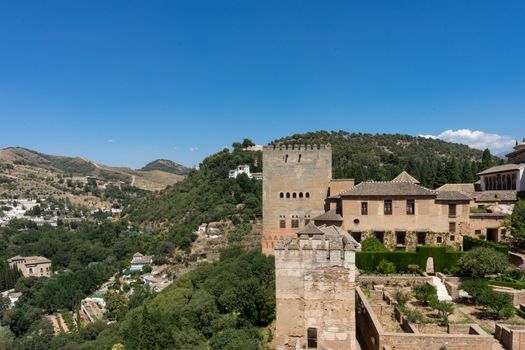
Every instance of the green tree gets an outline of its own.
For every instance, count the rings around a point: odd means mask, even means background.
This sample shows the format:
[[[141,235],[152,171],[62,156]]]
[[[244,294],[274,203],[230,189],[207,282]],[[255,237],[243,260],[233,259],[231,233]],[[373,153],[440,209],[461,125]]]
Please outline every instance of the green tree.
[[[12,349],[14,339],[14,335],[10,330],[9,328],[5,327],[0,327],[0,350],[7,350]]]
[[[525,239],[525,200],[521,199],[515,204],[512,214],[511,214],[506,221],[506,225],[511,231],[512,236],[517,239],[521,240]]]
[[[361,245],[361,250],[364,252],[385,252],[389,250],[375,237],[371,236],[372,237],[369,237],[364,240],[363,241]]]
[[[159,349],[155,335],[154,326],[155,322],[150,315],[147,308],[147,305],[144,305],[141,316],[139,332],[139,343],[138,350],[155,350]]]
[[[490,292],[482,294],[480,298],[480,303],[490,311],[497,315],[500,315],[500,312],[504,311],[501,316],[507,316],[509,312],[508,309],[513,308],[512,299],[511,295],[503,293],[495,292],[491,290]]]
[[[436,298],[431,301],[430,305],[433,309],[437,311],[439,316],[440,316],[444,325],[448,325],[449,323],[449,317],[454,311],[454,304],[450,302],[446,301],[440,301]]]
[[[106,302],[106,307],[109,313],[109,317],[114,320],[120,320],[125,315],[128,310],[128,302],[127,298],[122,295],[118,293],[114,293],[116,294],[111,294],[108,298]]]
[[[392,274],[396,272],[396,268],[395,264],[385,259],[382,259],[379,263],[376,268],[376,272],[382,274]]]
[[[255,144],[249,139],[245,138],[242,143],[242,147],[245,148],[253,146],[255,146]]]
[[[461,181],[461,174],[460,169],[456,160],[457,159],[451,158],[450,160],[446,162],[445,171],[447,175],[447,182],[452,183],[460,183]]]
[[[425,283],[416,287],[414,293],[415,291],[415,298],[419,301],[424,305],[428,305],[430,301],[434,300],[437,296],[437,291],[436,287],[427,283]]]
[[[481,162],[481,170],[484,170],[491,167],[493,165],[493,161],[491,153],[489,149],[485,149],[483,152]]]
[[[483,247],[477,247],[470,250],[463,255],[460,259],[458,265],[461,273],[465,276],[477,278],[485,278],[486,276],[495,274],[502,273],[510,266],[506,255],[491,248]]]
[[[482,279],[471,279],[465,281],[460,284],[460,289],[462,289],[470,295],[475,301],[477,305],[485,294],[492,292],[492,289],[486,280]]]

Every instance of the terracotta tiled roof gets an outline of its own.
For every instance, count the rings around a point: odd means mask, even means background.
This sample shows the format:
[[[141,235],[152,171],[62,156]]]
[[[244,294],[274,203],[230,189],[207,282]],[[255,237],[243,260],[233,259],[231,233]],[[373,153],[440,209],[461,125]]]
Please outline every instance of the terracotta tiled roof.
[[[438,191],[437,194],[437,200],[448,201],[470,201],[471,197],[461,192],[457,191]]]
[[[420,182],[406,171],[402,171],[397,177],[392,180],[392,182],[411,182],[409,183],[419,184]]]
[[[436,196],[437,192],[411,182],[383,182],[367,181],[361,183],[350,189],[341,193],[340,197],[351,197],[374,196]]]
[[[343,218],[338,214],[337,214],[335,210],[330,210],[312,219],[315,221],[333,221],[342,222],[343,220]]]
[[[504,165],[495,166],[478,173],[478,175],[484,175],[502,172],[513,171],[521,169],[525,167],[525,164],[502,164]]]
[[[479,202],[488,202],[511,201],[517,201],[517,192],[513,191],[483,191],[479,192],[476,192],[472,194],[475,200]]]
[[[297,234],[301,235],[302,234],[306,234],[310,235],[312,234],[319,235],[323,235],[324,233],[324,232],[320,230],[317,226],[312,223],[310,223],[304,227],[297,232]]]
[[[475,191],[475,184],[473,183],[457,183],[453,184],[445,184],[438,188],[434,190],[438,192],[441,191],[457,191],[466,193],[470,193]]]

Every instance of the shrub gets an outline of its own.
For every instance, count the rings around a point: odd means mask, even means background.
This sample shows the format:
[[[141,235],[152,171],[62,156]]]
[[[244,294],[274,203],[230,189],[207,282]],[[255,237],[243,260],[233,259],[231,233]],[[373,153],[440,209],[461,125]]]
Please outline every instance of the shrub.
[[[364,252],[386,252],[389,250],[375,237],[369,237],[362,241],[361,250]]]
[[[422,313],[418,310],[417,309],[413,309],[405,308],[403,312],[409,323],[423,323],[424,319],[424,317]]]
[[[448,247],[422,246],[424,247],[418,247],[416,251],[378,251],[374,252],[366,251],[361,251],[356,254],[356,264],[359,269],[366,271],[375,271],[380,261],[384,259],[393,262],[396,266],[396,271],[411,271],[408,265],[417,265],[420,267],[425,266],[428,258],[433,256],[435,265],[435,271],[439,272],[445,269],[454,270],[463,252],[455,251]]]
[[[407,302],[411,299],[411,295],[408,293],[404,293],[400,290],[396,290],[393,297],[397,302],[399,306],[404,307]]]
[[[431,285],[427,283],[420,285],[415,288],[415,295],[416,299],[425,305],[428,305],[433,299],[437,298],[437,291],[436,287]]]
[[[509,248],[508,246],[490,241],[489,241],[482,239],[477,239],[472,237],[466,236],[465,236],[463,240],[463,247],[464,251],[468,251],[477,247],[482,247],[491,248],[499,252],[504,254],[508,254]]]
[[[376,273],[377,272],[381,274],[392,274],[396,272],[396,268],[395,264],[387,260],[383,259],[384,260],[381,260],[376,269]]]
[[[492,290],[487,281],[482,279],[472,279],[461,283],[459,287],[469,294],[469,295],[475,299],[476,303],[478,303],[483,295],[492,291]]]
[[[483,278],[490,275],[504,272],[509,266],[509,263],[506,255],[499,252],[491,248],[483,247],[477,247],[471,250],[470,250],[463,255],[459,262],[460,271],[465,276],[479,278]]]
[[[507,319],[513,317],[516,313],[516,309],[513,307],[515,306],[508,305],[504,307],[498,312],[498,316],[503,319]]]
[[[420,270],[420,269],[419,265],[415,264],[409,264],[407,267],[410,272],[415,273],[419,272]]]
[[[495,314],[499,314],[499,313],[506,308],[513,307],[512,301],[512,297],[508,294],[495,292],[491,290],[491,292],[482,294],[480,301],[480,303]]]

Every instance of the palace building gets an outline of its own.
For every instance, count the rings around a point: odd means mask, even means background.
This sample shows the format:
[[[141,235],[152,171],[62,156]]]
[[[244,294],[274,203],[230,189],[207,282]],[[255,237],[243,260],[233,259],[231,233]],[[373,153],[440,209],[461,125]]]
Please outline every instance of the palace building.
[[[391,249],[415,249],[417,245],[432,244],[447,244],[461,248],[463,236],[484,237],[493,241],[501,241],[508,235],[503,225],[504,217],[511,213],[513,205],[525,190],[525,142],[515,146],[515,150],[508,155],[509,163],[487,169],[479,173],[480,184],[447,184],[437,189],[429,189],[420,185],[418,180],[404,171],[391,181],[365,181],[356,185],[352,179],[331,179],[331,145],[271,145],[263,148],[263,227],[262,248],[264,253],[271,255],[276,244],[287,237],[294,237],[298,231],[313,221],[317,225],[334,225],[350,233],[357,242],[371,235],[376,237]]]

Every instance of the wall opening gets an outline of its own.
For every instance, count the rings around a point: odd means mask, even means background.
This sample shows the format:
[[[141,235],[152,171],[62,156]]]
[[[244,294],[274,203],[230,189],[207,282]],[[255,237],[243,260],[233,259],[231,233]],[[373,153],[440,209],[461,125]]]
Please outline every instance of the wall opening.
[[[315,328],[308,328],[307,331],[307,347],[310,348],[317,349],[317,329]]]

